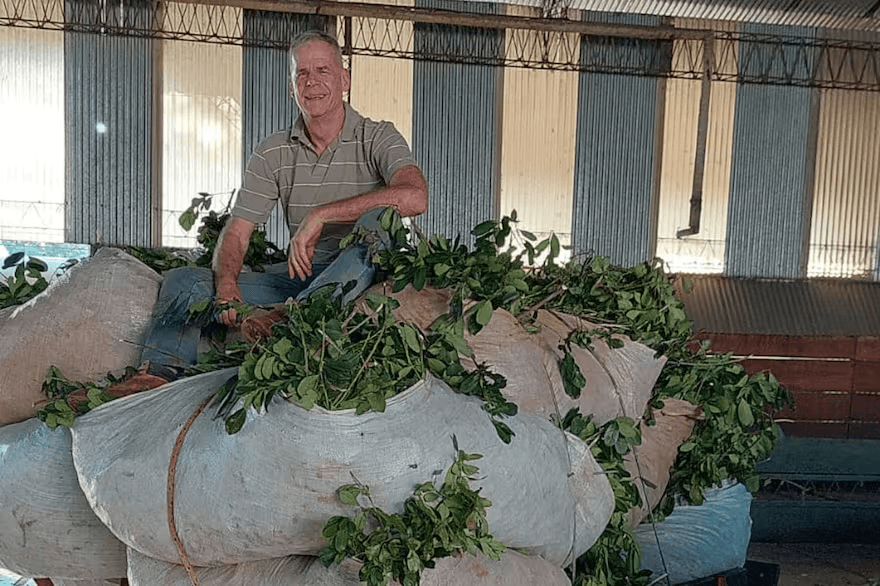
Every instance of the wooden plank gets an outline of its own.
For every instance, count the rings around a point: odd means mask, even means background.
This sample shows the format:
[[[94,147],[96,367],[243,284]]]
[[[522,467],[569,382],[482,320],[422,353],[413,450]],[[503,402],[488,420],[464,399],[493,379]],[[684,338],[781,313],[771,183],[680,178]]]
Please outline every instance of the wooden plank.
[[[855,361],[853,371],[853,380],[852,387],[854,391],[880,391],[880,362],[873,362]]]
[[[845,391],[827,392],[804,391],[792,390],[795,401],[794,409],[783,409],[776,417],[781,418],[789,418],[799,420],[837,420],[844,421],[850,417],[852,398],[851,394]]]
[[[808,421],[796,421],[792,423],[781,423],[779,424],[785,434],[793,438],[806,439],[825,439],[827,438],[840,439],[848,437],[849,431],[849,424],[845,421],[830,422]]]
[[[857,337],[855,359],[859,361],[872,362],[880,362],[880,337]]]
[[[850,358],[854,356],[857,348],[857,338],[853,336],[839,337],[814,337],[748,334],[712,334],[708,336],[712,343],[711,347],[714,352],[729,352],[738,355],[831,358]]]
[[[862,421],[867,422],[880,423],[880,391],[874,392],[854,392],[852,398],[852,406],[850,416],[854,421]]]
[[[750,374],[763,371],[769,371],[785,386],[793,390],[818,391],[850,391],[853,387],[853,363],[849,361],[778,360],[759,360],[751,359],[742,361],[743,368]]]
[[[880,440],[880,422],[862,422],[854,421],[849,424],[849,437],[853,440],[859,439],[866,440]]]
[[[650,26],[609,23],[593,23],[585,21],[551,18],[524,17],[490,14],[465,13],[442,9],[355,2],[337,2],[325,0],[177,0],[182,3],[235,7],[276,12],[402,20],[412,22],[461,26],[477,28],[518,29],[646,39],[689,39],[702,40],[715,38],[711,31],[663,26]]]

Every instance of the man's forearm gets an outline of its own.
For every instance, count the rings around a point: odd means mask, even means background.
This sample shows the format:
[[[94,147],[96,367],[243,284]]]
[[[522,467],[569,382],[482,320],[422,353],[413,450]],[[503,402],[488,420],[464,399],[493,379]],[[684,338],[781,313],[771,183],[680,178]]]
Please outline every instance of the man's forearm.
[[[212,267],[218,301],[225,302],[240,296],[237,283],[238,276],[241,272],[250,237],[254,227],[253,223],[237,218],[230,218],[220,235],[212,262]]]
[[[332,223],[337,222],[344,223],[353,222],[366,212],[377,207],[393,207],[404,217],[419,215],[427,209],[427,186],[421,173],[417,167],[407,167],[397,172],[389,185],[382,188],[353,197],[337,201],[315,208],[312,212],[321,223]]]

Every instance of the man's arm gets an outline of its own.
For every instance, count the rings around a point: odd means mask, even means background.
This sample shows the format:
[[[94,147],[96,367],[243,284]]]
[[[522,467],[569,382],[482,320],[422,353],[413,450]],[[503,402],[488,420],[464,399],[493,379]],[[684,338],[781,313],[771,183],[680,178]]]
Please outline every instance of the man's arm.
[[[419,215],[427,209],[427,184],[419,168],[413,164],[395,172],[387,186],[364,194],[334,202],[312,209],[304,219],[291,239],[288,261],[289,274],[291,278],[297,277],[304,279],[311,274],[312,259],[316,245],[319,241],[324,224],[336,222],[354,222],[364,213],[377,207],[393,207],[404,217]]]
[[[234,301],[242,301],[241,291],[237,283],[238,276],[241,272],[250,237],[254,229],[255,225],[249,221],[239,218],[231,217],[226,223],[220,235],[212,261],[215,289],[215,302],[220,305]],[[237,312],[233,309],[229,309],[222,312],[219,317],[219,321],[229,326],[236,326]]]

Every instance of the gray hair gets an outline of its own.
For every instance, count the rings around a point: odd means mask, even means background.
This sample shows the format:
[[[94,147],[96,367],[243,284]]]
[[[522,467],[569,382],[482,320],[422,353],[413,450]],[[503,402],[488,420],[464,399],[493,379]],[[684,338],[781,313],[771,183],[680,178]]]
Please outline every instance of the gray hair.
[[[330,34],[320,30],[312,29],[301,33],[295,36],[291,42],[289,49],[289,57],[290,79],[295,82],[296,76],[296,60],[299,49],[313,41],[317,40],[326,43],[332,47],[336,56],[337,63],[342,67],[343,61],[341,48],[336,38]]]

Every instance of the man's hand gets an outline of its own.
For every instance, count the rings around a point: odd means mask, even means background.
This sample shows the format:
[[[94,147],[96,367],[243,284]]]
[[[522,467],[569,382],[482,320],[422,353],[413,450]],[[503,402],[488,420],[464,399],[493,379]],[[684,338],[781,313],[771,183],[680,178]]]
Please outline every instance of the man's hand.
[[[215,299],[216,305],[221,307],[233,302],[243,303],[241,292],[236,282],[228,284],[218,284]],[[221,312],[218,317],[219,322],[230,327],[237,327],[239,324],[239,315],[235,308],[229,307]]]
[[[312,275],[312,262],[315,248],[320,238],[323,229],[324,223],[320,216],[319,208],[314,208],[304,219],[291,239],[289,248],[288,263],[289,276],[293,278],[297,277],[303,280]]]

